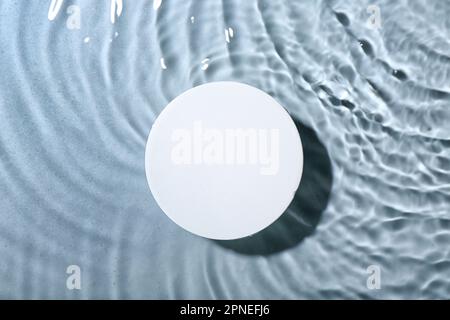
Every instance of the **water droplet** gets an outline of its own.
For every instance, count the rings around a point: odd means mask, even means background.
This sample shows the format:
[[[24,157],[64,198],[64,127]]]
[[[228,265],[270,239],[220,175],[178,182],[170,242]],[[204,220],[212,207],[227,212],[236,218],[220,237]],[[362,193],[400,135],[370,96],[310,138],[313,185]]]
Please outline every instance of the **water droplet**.
[[[231,42],[231,38],[235,37],[234,36],[234,30],[230,27],[226,29],[225,30],[225,34],[226,42],[229,43]]]
[[[115,24],[115,18],[117,13],[117,17],[120,17],[123,9],[123,1],[121,0],[111,0],[111,10],[110,15],[111,23]]]
[[[90,42],[90,37],[85,37],[84,39],[84,43],[86,43]]]
[[[159,9],[162,3],[162,0],[154,0],[153,3],[153,8],[155,11]]]
[[[208,58],[204,58],[206,59],[202,60],[202,64],[201,68],[203,71],[207,70],[209,66],[209,61],[211,60]]]
[[[167,69],[167,66],[166,66],[164,58],[161,58],[160,60],[160,64],[162,69],[165,70]]]

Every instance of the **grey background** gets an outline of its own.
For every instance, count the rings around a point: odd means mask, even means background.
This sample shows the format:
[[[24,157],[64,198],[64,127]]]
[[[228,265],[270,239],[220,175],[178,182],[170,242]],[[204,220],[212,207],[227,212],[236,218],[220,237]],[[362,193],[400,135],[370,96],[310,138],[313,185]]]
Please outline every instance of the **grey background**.
[[[446,1],[398,1],[166,0],[156,13],[148,0],[124,1],[124,11],[113,26],[110,21],[110,1],[66,1],[54,22],[46,19],[50,0],[10,1],[0,1],[0,298],[335,298],[450,298],[450,150],[450,85],[450,3]],[[154,119],[170,100],[195,85],[218,80],[241,81],[257,87],[274,96],[296,119],[304,143],[306,176],[290,209],[275,225],[250,239],[234,242],[215,242],[189,234],[170,221],[157,206],[147,186],[144,169],[145,142]],[[82,267],[82,290],[66,290],[66,267],[74,263]],[[68,30],[66,8],[73,3],[81,7],[81,30]],[[369,290],[366,286],[368,265],[381,267],[381,290]],[[381,29],[369,29],[367,7],[373,3],[381,8]],[[232,26],[235,33],[229,44],[225,41],[224,29]],[[203,72],[200,61],[209,57],[209,68]],[[165,59],[167,70],[160,67],[160,57]]]

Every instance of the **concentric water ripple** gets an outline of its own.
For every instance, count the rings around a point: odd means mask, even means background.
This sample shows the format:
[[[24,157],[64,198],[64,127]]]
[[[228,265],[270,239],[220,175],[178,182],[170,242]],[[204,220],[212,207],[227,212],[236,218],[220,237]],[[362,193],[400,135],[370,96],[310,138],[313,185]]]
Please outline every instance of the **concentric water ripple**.
[[[50,1],[0,1],[0,298],[423,298],[450,298],[450,3],[446,1],[373,1],[203,0],[123,1],[123,10],[111,24],[111,1],[65,0],[53,21],[48,20]],[[172,223],[158,208],[147,186],[144,169],[144,146],[153,121],[169,101],[192,86],[219,80],[243,81],[269,93],[287,108],[298,124],[309,151],[309,177],[303,181],[296,200],[283,219],[263,234],[242,242],[220,243],[193,236]],[[82,273],[82,290],[66,289],[66,267],[78,264]],[[372,291],[366,286],[369,265],[381,267],[381,289]],[[67,29],[68,6],[80,6],[80,29]],[[368,6],[380,8],[380,28],[370,28]]]

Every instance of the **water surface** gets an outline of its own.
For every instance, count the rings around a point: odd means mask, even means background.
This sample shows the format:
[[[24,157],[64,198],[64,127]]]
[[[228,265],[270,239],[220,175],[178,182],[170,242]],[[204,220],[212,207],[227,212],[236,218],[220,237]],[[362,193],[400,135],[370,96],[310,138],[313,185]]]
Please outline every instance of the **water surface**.
[[[334,298],[450,298],[450,1],[412,1],[166,0],[155,4],[149,0],[124,1],[122,14],[111,19],[111,1],[66,0],[52,22],[48,18],[49,0],[0,1],[0,298]],[[275,226],[250,240],[222,243],[191,235],[170,221],[160,210],[149,192],[144,171],[145,142],[153,121],[170,100],[193,86],[219,80],[242,81],[264,90],[278,100],[293,116],[305,141],[305,176],[293,205]],[[82,272],[82,290],[66,290],[66,267],[79,264]],[[369,290],[366,285],[369,265],[381,267],[381,290]],[[81,13],[81,29],[67,28],[68,6],[78,5]],[[379,6],[381,22],[379,28],[368,23],[370,5]]]

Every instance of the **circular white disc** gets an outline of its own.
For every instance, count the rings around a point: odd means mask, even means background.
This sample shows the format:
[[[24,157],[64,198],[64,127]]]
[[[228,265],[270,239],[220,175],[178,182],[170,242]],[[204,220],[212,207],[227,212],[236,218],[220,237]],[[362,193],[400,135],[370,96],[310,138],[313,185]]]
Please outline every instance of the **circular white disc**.
[[[233,82],[215,82],[196,87],[185,92],[169,103],[153,124],[146,146],[145,165],[148,184],[155,199],[161,208],[176,224],[197,235],[214,239],[236,239],[251,235],[267,227],[284,212],[292,200],[300,182],[303,165],[303,152],[299,134],[293,121],[284,108],[266,93],[249,85]]]

